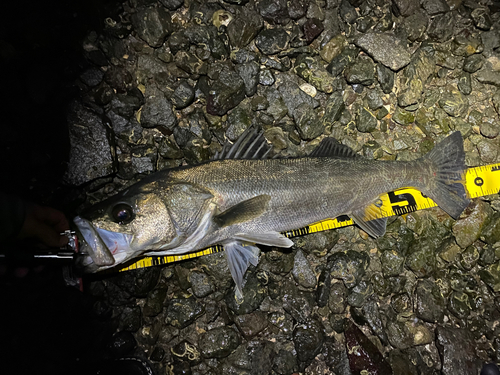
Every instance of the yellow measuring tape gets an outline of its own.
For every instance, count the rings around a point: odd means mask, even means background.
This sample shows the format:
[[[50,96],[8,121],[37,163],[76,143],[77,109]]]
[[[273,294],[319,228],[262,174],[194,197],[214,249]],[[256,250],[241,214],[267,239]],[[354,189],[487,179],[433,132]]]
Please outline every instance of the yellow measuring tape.
[[[435,202],[417,190],[412,188],[404,188],[384,194],[377,203],[377,210],[379,213],[379,218],[399,215],[438,206]],[[477,167],[467,169],[465,173],[465,186],[470,198],[475,198],[483,196],[497,194],[500,190],[500,163]],[[183,260],[190,259],[223,251],[223,247],[220,244],[200,251],[179,255],[152,257],[145,257],[135,261],[120,269],[119,272],[130,270],[177,262]],[[302,228],[282,233],[289,238],[322,231],[349,226],[354,224],[353,220],[344,215],[337,218],[325,220]]]

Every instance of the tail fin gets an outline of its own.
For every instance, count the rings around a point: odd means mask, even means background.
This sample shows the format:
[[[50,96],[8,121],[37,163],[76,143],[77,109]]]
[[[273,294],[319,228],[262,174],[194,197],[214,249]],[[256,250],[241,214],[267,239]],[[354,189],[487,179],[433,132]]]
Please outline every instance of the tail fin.
[[[433,185],[429,192],[425,192],[441,208],[456,220],[468,205],[470,201],[467,197],[467,193],[464,186],[465,158],[461,133],[457,131],[453,133],[435,146],[435,148],[422,158],[431,163],[435,172],[435,177]]]

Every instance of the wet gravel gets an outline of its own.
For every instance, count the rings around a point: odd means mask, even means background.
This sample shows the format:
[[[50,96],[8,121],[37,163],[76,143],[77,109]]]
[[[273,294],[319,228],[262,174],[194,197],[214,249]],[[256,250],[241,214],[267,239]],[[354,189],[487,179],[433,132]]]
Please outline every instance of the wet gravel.
[[[64,198],[68,207],[85,207],[117,192],[146,175],[165,168],[205,161],[217,152],[226,139],[235,140],[249,125],[261,126],[277,157],[306,156],[324,136],[333,136],[366,157],[382,160],[410,160],[422,155],[453,130],[461,131],[464,139],[468,167],[500,162],[499,114],[500,102],[500,9],[494,1],[326,0],[198,1],[138,0],[114,4],[100,27],[86,33],[79,47],[83,57],[75,84],[79,93],[67,108],[70,149],[68,163],[61,185],[73,193]],[[132,354],[150,360],[158,374],[360,374],[478,374],[484,363],[500,363],[500,198],[496,195],[475,199],[456,222],[437,208],[390,219],[386,235],[375,241],[355,226],[296,238],[291,249],[264,248],[258,266],[247,271],[243,303],[235,302],[233,284],[223,253],[175,264],[87,280],[85,293],[92,301],[94,314],[115,333],[107,342],[116,357]]]

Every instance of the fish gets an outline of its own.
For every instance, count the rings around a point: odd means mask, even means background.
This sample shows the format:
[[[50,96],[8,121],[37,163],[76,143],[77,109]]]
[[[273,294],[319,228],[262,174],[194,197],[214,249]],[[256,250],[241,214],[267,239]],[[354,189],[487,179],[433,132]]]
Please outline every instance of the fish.
[[[140,256],[160,256],[182,254],[220,244],[224,247],[229,269],[236,285],[235,294],[241,298],[244,275],[250,264],[258,266],[259,245],[289,248],[295,243],[281,233],[324,220],[347,215],[364,231],[375,238],[385,235],[387,218],[380,218],[375,204],[382,194],[398,189],[411,187],[419,190],[456,220],[470,202],[464,183],[465,157],[461,132],[454,132],[435,146],[428,154],[412,161],[395,161],[373,160],[358,155],[352,149],[332,138],[324,138],[308,156],[292,158],[268,158],[272,147],[256,127],[250,127],[232,144],[228,141],[212,160],[193,166],[186,166],[155,172],[121,192],[89,208],[73,219],[83,240],[79,251],[85,255],[80,258],[79,265],[85,272],[94,273],[113,267]]]

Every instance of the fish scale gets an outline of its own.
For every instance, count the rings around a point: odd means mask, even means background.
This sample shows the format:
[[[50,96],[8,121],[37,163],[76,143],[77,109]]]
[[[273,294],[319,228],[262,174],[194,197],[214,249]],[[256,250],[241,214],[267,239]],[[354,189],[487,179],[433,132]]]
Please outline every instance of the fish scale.
[[[309,157],[282,159],[258,159],[269,153],[270,147],[260,133],[249,128],[232,147],[225,145],[221,155],[251,155],[250,159],[234,159],[215,160],[195,166],[182,167],[153,174],[123,192],[100,203],[75,219],[85,240],[82,253],[87,255],[83,264],[86,272],[95,272],[115,266],[140,255],[176,256],[219,244],[224,245],[230,270],[236,285],[236,297],[242,297],[243,276],[249,265],[257,265],[259,249],[254,244],[289,248],[294,243],[282,234],[307,225],[348,214],[369,236],[378,237],[385,233],[386,217],[379,218],[381,197],[388,191],[409,187],[419,189],[456,219],[469,203],[464,186],[465,157],[462,138],[459,132],[455,132],[441,142],[428,154],[414,161],[387,161],[369,160],[358,156],[349,148],[330,138],[324,138]]]

